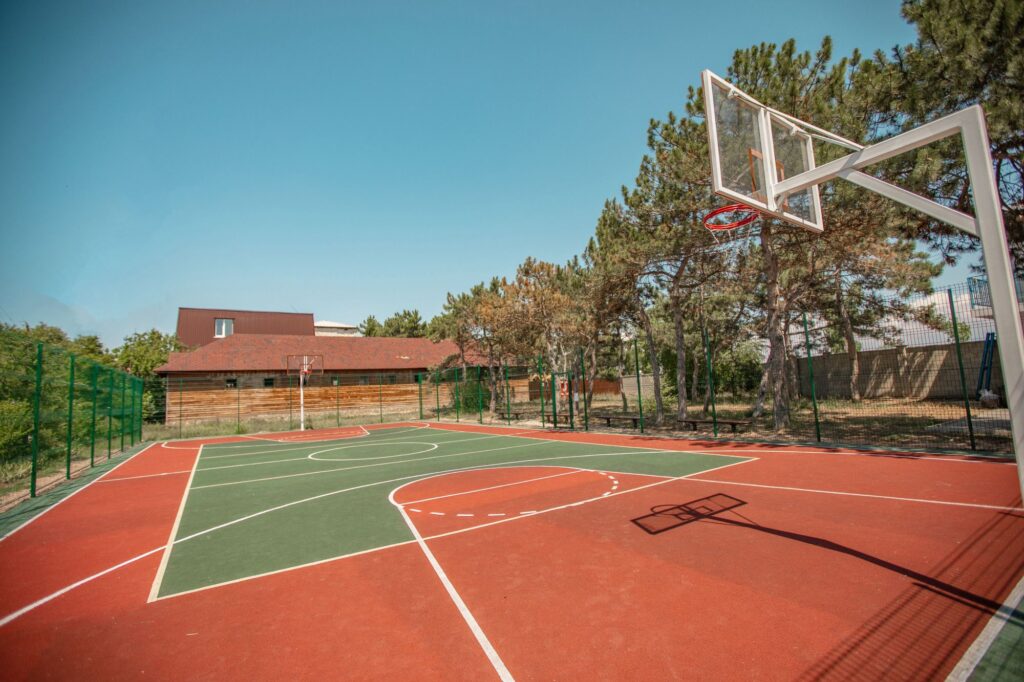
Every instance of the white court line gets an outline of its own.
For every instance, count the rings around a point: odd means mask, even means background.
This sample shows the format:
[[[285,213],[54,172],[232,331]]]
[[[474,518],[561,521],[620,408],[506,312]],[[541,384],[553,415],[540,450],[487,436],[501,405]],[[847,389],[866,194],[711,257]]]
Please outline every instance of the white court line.
[[[0,619],[0,628],[28,612],[53,600],[82,585],[151,555],[164,549],[163,547],[158,547],[95,574],[82,579],[64,588],[18,610]]]
[[[702,480],[691,478],[704,472],[700,471],[676,477],[669,477],[640,486],[611,493],[607,493],[578,501],[527,513],[523,516],[511,516],[498,520],[461,529],[451,531],[432,536],[428,539],[442,538],[512,521],[522,518],[527,518],[565,509],[584,505],[590,503],[612,498],[676,481],[687,480]],[[716,470],[745,464],[758,460],[753,458],[741,461],[723,465],[713,470]],[[634,454],[632,453],[619,453],[623,454]]]
[[[566,472],[502,484],[481,488],[457,492],[433,497],[398,503],[404,506],[454,497],[519,485],[554,478],[581,473],[585,471],[595,471],[587,469],[574,469],[574,470]],[[505,470],[520,468],[531,468],[529,467],[500,467]],[[427,480],[439,477],[437,476],[426,476],[423,480]],[[552,465],[547,465],[552,468],[565,468]]]
[[[416,479],[424,478],[424,474],[415,474],[388,480],[373,482],[329,492],[283,504],[202,530],[149,551],[70,585],[7,616],[0,621],[1,626],[69,591],[120,568],[161,550],[167,550],[162,560],[164,567],[173,546],[276,511],[335,495],[385,484],[405,481],[412,482]],[[607,496],[600,496],[545,510],[529,515],[512,517],[434,536],[430,539],[448,536],[521,518],[526,518],[568,507],[580,506],[588,502],[606,499],[638,490],[693,476],[701,472],[695,472],[681,477],[663,479],[647,485],[617,492]],[[563,455],[529,460],[516,460],[469,467],[463,467],[435,473],[439,474],[500,467],[505,464],[516,464],[524,462],[547,461],[582,458],[633,455],[636,448],[630,448],[629,451],[604,453]],[[723,468],[756,461],[755,457],[719,467]],[[680,454],[677,450],[659,451],[647,449],[652,454]],[[210,585],[200,589],[210,589],[218,585]],[[538,443],[531,443],[525,446],[512,447],[526,447]],[[183,504],[179,509],[179,521],[182,508]],[[200,459],[197,454],[196,463]],[[367,551],[376,551],[382,548]]]
[[[743,441],[723,441],[733,443],[740,443],[748,447],[727,450],[691,449],[676,451],[716,456],[728,456],[734,452],[747,452],[763,455],[768,453],[804,455],[836,455],[866,457],[883,457],[897,459],[926,460],[959,463],[1017,465],[1010,455],[985,456],[956,453],[945,454],[937,453],[916,453],[882,449],[876,450],[856,450],[842,451],[821,445],[796,446],[789,444],[764,443],[760,445]],[[590,435],[596,437],[609,436],[632,440],[639,437],[681,444],[692,442],[708,442],[654,434],[645,434],[641,436],[616,433],[565,431],[543,431],[539,429],[533,429],[524,433],[570,433],[582,436]],[[618,444],[597,443],[585,441],[563,440],[535,435],[531,437],[558,442],[572,442],[649,450],[656,448]],[[437,431],[443,430],[461,432],[457,429],[446,429],[445,426],[457,426],[457,424],[440,423],[435,426]],[[491,424],[485,428],[503,429],[512,428],[500,424]],[[524,439],[532,436],[523,435]]]
[[[166,443],[174,442],[180,444],[189,443],[195,441],[200,441],[224,438],[239,438],[247,440],[270,443],[285,444],[287,442],[253,435],[238,434],[229,436],[212,436],[200,437],[171,441],[163,441]],[[229,441],[231,442],[209,443],[198,443],[182,448],[165,445],[166,449],[175,450],[189,450],[201,444],[208,446],[216,446],[225,448],[232,447],[255,447],[254,443],[246,442],[241,442]],[[429,428],[429,426],[399,426],[383,429],[374,429],[374,431],[382,431],[390,433],[399,428],[405,429],[408,431],[417,431]]]
[[[440,458],[448,458],[516,448],[531,447],[538,443],[529,443],[505,447],[449,454],[415,459],[376,463],[356,466],[343,467],[291,474],[254,479],[196,486],[196,490],[254,483],[297,477],[319,475],[343,471],[393,465],[414,462],[422,462]]]
[[[147,603],[152,602],[158,593],[170,555],[169,549],[173,544],[176,535],[185,509],[191,486],[202,452],[203,446],[200,445],[199,450],[196,454],[192,469],[188,480],[173,524],[167,542],[164,547],[164,552],[159,566],[154,578],[148,598]]]
[[[985,509],[991,510],[1020,512],[1024,510],[1018,507],[1013,507],[927,499],[921,498],[913,498],[875,494],[849,492],[760,484],[710,479],[690,479],[696,481],[710,483],[769,489],[812,493],[888,500],[950,506]]]
[[[513,682],[513,677],[460,595],[427,545],[422,536],[401,505],[395,502],[393,497],[395,490],[389,496],[389,500],[397,507],[419,546],[478,643],[490,662],[498,676],[504,682]]]
[[[124,481],[158,477],[173,475],[186,474],[191,472],[191,470],[183,470],[179,471],[165,472],[153,474],[132,476],[108,478],[98,482],[105,483],[112,483]]]
[[[372,461],[419,455],[438,449],[439,443],[410,441],[396,441],[388,444],[389,446],[400,445],[430,446],[418,451],[386,456],[355,458],[341,458],[337,459],[329,458],[319,458],[315,456],[330,452],[334,452],[341,449],[347,449],[344,447],[337,447],[311,453],[305,458],[312,461],[331,462],[345,462]],[[364,445],[377,445],[376,443]],[[358,446],[347,446],[353,448]]]
[[[94,478],[55,503],[44,508],[37,514],[31,517],[2,536],[0,536],[0,541],[4,540],[23,528],[92,485],[100,481],[105,477],[123,465],[145,452],[150,448],[160,444],[159,442],[154,442],[143,448]]]
[[[967,650],[958,663],[946,678],[947,682],[965,682],[971,678],[977,666],[981,661],[1006,624],[1013,616],[1016,610],[1016,606],[1024,597],[1024,577],[1016,585],[1004,601],[998,611],[992,615],[986,626]]]
[[[286,448],[282,448],[269,450],[265,449],[242,453],[236,453],[224,455],[208,455],[203,459],[206,461],[214,459],[281,453],[297,452],[307,448],[318,447],[318,444],[309,444]],[[409,432],[403,432],[403,434],[388,434],[392,437],[373,440],[367,443],[347,444],[336,447],[367,447],[384,443],[391,443],[412,436],[404,435]],[[482,437],[453,439],[443,440],[442,444],[467,442],[471,441],[504,437],[510,437],[511,435],[502,434]],[[435,432],[422,434],[433,438],[441,433]]]

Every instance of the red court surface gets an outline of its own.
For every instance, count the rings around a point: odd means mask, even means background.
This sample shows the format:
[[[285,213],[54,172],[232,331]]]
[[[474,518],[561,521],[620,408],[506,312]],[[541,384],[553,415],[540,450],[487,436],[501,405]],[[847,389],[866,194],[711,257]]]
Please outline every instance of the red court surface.
[[[1024,523],[1014,466],[1004,461],[657,439],[606,435],[532,432],[526,437],[698,452],[724,452],[755,458],[740,464],[676,479],[554,466],[523,466],[455,472],[408,482],[392,496],[422,540],[150,602],[149,594],[199,450],[199,441],[152,446],[0,542],[0,656],[5,679],[496,679],[496,659],[514,679],[880,679],[937,679],[950,672],[1024,574]],[[656,510],[713,509],[708,500],[731,500],[725,512],[682,514],[652,535],[636,522]],[[523,433],[492,428],[459,427],[462,432]]]

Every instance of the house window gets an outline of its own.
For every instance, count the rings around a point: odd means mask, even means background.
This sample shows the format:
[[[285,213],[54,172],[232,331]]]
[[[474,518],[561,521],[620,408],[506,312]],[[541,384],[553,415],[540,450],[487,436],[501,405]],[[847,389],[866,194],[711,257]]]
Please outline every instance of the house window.
[[[226,381],[226,389],[233,389],[237,388],[237,378],[227,378]]]
[[[339,386],[340,381],[338,376],[334,376],[336,377],[332,377],[332,385],[335,386]]]
[[[263,386],[266,388],[273,388],[275,382],[273,377],[265,377],[263,380]]]
[[[223,338],[233,334],[233,319],[229,318],[215,318],[215,338]]]

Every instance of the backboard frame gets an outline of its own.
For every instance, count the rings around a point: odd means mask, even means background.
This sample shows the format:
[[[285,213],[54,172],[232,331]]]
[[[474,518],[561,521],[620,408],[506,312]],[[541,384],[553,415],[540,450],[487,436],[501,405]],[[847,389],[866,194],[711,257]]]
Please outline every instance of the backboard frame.
[[[786,197],[779,198],[776,188],[779,183],[785,180],[785,168],[776,155],[775,126],[782,127],[798,141],[804,166],[800,173],[815,168],[812,136],[793,123],[789,118],[764,106],[709,70],[702,72],[707,127],[709,134],[709,153],[711,161],[713,191],[731,201],[745,204],[759,211],[813,232],[822,232],[824,228],[818,188],[816,184],[799,191],[808,193],[810,218],[793,213]],[[732,189],[724,179],[718,115],[719,111],[715,101],[716,89],[727,93],[728,98],[738,98],[754,118],[754,141],[761,148],[747,148],[751,179],[751,193],[743,193]],[[759,178],[763,184],[762,190],[757,187]]]

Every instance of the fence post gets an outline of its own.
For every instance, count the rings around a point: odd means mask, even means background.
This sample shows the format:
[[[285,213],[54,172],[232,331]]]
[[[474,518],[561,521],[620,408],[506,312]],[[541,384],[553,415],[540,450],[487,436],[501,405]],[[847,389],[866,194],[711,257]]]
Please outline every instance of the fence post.
[[[805,343],[807,364],[815,427],[816,441],[821,442],[821,435],[819,415],[819,409],[816,397],[816,387],[815,383],[808,322],[806,312],[802,314],[805,339]]]
[[[135,385],[138,401],[138,405],[136,413],[136,421],[134,425],[136,434],[136,441],[142,443],[143,406],[143,395],[144,381],[141,377],[136,379]]]
[[[542,355],[538,355],[538,374],[540,394],[540,411],[542,426],[543,429],[545,426],[545,412],[544,393],[543,362]]]
[[[107,453],[107,459],[110,459],[112,448],[112,420],[113,412],[114,390],[114,376],[115,370],[111,368],[108,373],[108,396],[107,419],[107,438],[108,442]]]
[[[457,366],[454,370],[454,392],[455,400],[456,422],[459,422],[461,417],[461,397],[459,383],[459,369]]]
[[[635,369],[638,394],[639,422],[639,430],[642,435],[644,432],[644,422],[642,398],[641,380],[640,376],[639,357],[637,338],[634,336],[634,347]]]
[[[378,373],[379,399],[379,419],[380,423],[383,423],[383,409],[382,386],[382,373]]]
[[[478,423],[483,424],[483,410],[482,391],[481,368],[478,364],[476,368],[477,372],[477,386],[478,408]]]
[[[419,419],[423,421],[423,407],[422,384],[422,376],[421,372],[416,374],[416,379],[418,387],[418,409]]]
[[[440,423],[440,408],[439,395],[440,375],[438,370],[435,370],[435,399],[436,403],[435,418]]]
[[[236,433],[240,433],[240,382],[236,379]]]
[[[575,430],[574,404],[573,373],[571,370],[566,373],[567,385],[568,411],[568,418],[570,430]]]
[[[35,387],[33,401],[33,434],[32,438],[30,494],[31,498],[36,496],[36,489],[38,458],[40,427],[40,408],[42,381],[43,343],[37,343],[36,352],[35,381]]]
[[[503,369],[504,373],[505,393],[506,422],[510,427],[511,423],[511,417],[510,390],[508,378],[508,368],[507,364],[504,364]]]
[[[75,356],[72,352],[69,357],[68,408],[67,427],[66,450],[66,479],[70,479],[71,475],[71,459],[72,453],[73,423],[75,372]]]
[[[91,381],[92,406],[90,430],[90,467],[94,467],[95,453],[96,422],[97,416],[98,386],[99,366],[95,364],[92,366]]]
[[[580,353],[580,362],[582,399],[584,420],[584,427],[585,431],[589,431],[589,415],[587,401],[588,395],[586,383],[587,383],[586,374],[584,355],[584,352],[581,348]]]
[[[340,427],[340,394],[341,376],[337,374],[333,379],[335,387],[336,401],[336,426]]]
[[[136,420],[136,404],[137,382],[135,377],[130,377],[131,417],[129,431],[129,445],[133,448],[135,444]]]
[[[969,396],[966,383],[961,348],[958,326],[952,289],[947,289],[947,294],[950,312],[950,316],[954,338],[958,365],[961,388],[969,434],[970,446],[972,450],[976,450],[976,442],[970,406]]]
[[[708,335],[705,328],[702,327],[702,337],[705,353],[707,378],[712,414],[713,432],[716,437],[718,436],[718,428],[714,381],[713,366]]]
[[[553,428],[557,429],[558,425],[557,414],[557,409],[556,376],[554,371],[551,372],[551,396],[552,420]]]
[[[125,413],[126,393],[127,375],[123,372],[121,372],[121,388],[120,411],[120,420],[119,424],[120,428],[120,446],[119,451],[123,453],[125,444]]]
[[[179,439],[181,439],[183,435],[183,377],[179,377],[179,417],[178,421],[179,425]]]

